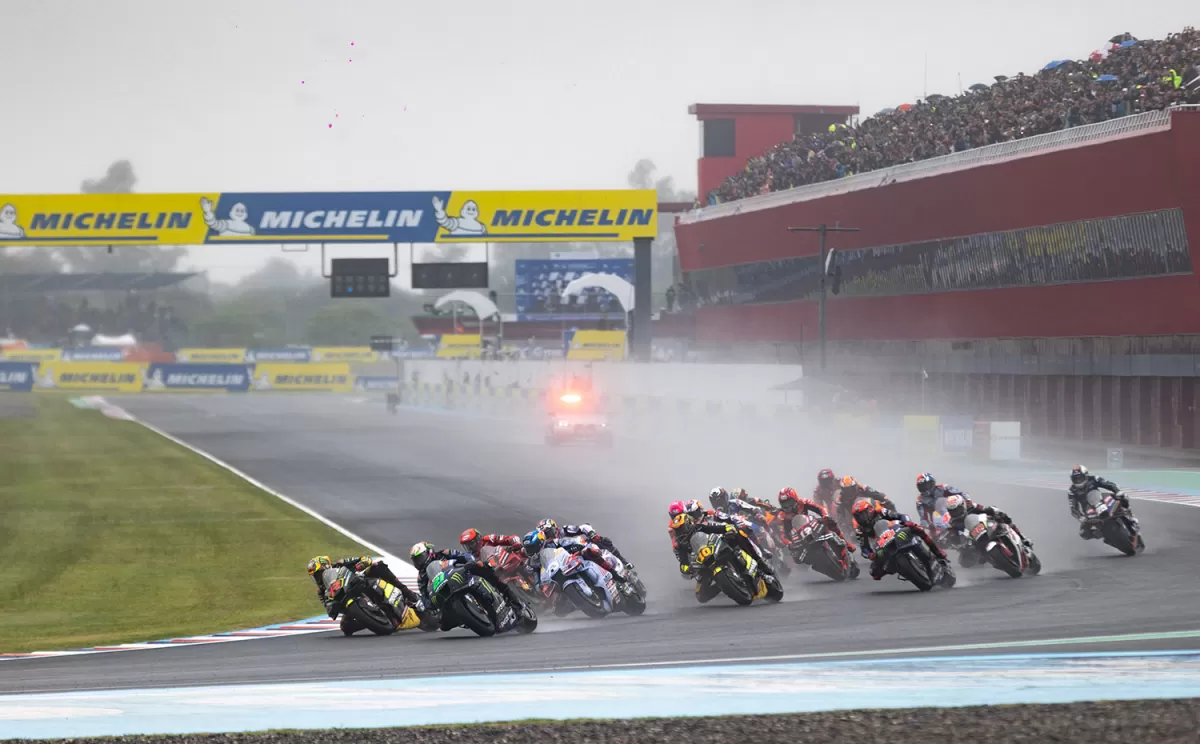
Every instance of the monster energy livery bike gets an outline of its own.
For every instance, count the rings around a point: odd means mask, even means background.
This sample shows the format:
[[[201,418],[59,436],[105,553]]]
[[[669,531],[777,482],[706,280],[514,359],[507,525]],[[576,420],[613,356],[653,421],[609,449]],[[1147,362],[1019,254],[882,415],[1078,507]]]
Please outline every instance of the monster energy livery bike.
[[[470,572],[466,566],[446,561],[435,561],[425,568],[431,585],[429,591],[433,606],[442,616],[441,628],[465,627],[480,636],[486,637],[516,629],[520,633],[531,633],[537,626],[537,618],[532,607],[528,605],[523,609],[512,606],[489,581]]]

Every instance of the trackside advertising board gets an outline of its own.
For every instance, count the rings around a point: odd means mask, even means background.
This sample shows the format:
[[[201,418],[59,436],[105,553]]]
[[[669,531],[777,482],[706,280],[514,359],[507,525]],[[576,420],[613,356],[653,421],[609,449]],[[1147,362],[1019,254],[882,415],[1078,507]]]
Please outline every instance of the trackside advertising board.
[[[379,355],[368,347],[313,347],[311,351],[311,361],[316,362],[372,362],[377,361]]]
[[[181,363],[198,364],[240,364],[246,361],[246,349],[242,348],[183,348],[176,352],[176,361]]]
[[[59,349],[10,349],[5,351],[1,358],[6,362],[35,362],[59,361],[62,357],[62,351]]]
[[[244,361],[248,363],[293,363],[310,362],[312,349],[308,347],[287,347],[274,349],[248,349],[245,353]]]
[[[124,351],[118,347],[102,347],[82,347],[66,349],[62,351],[62,360],[74,362],[119,362],[124,360]]]
[[[150,365],[144,383],[144,390],[148,392],[192,391],[245,392],[249,390],[254,368],[245,365],[229,364],[164,364],[156,363]]]
[[[655,237],[657,230],[657,194],[651,190],[525,191],[444,191],[406,192],[106,194],[0,195],[0,243],[19,245],[176,245],[282,243],[371,243],[621,241]]]
[[[625,331],[578,330],[564,332],[564,350],[567,359],[590,360],[622,360],[625,356]]]
[[[141,364],[121,362],[45,362],[40,364],[36,376],[35,390],[80,390],[139,393],[143,388],[142,376],[143,368]]]
[[[32,390],[37,364],[29,362],[0,362],[0,391],[17,392],[28,392]]]
[[[257,392],[271,391],[342,392],[353,392],[354,381],[347,363],[282,363],[278,364],[259,364],[255,367],[252,389]]]
[[[354,386],[356,391],[387,391],[392,392],[397,390],[399,383],[398,377],[394,376],[370,376],[361,375],[356,376]]]

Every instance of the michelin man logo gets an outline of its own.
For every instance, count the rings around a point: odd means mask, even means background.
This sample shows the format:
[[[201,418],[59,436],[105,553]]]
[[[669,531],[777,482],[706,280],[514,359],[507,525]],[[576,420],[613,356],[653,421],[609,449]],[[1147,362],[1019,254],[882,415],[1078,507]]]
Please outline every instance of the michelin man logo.
[[[271,382],[269,373],[264,370],[254,382],[254,386],[255,390],[265,391],[266,390],[270,390],[274,387]]]
[[[247,223],[248,212],[246,206],[240,202],[236,203],[230,208],[227,219],[218,219],[213,210],[213,202],[206,198],[201,198],[200,202],[203,220],[208,227],[216,232],[218,236],[250,236],[255,235],[255,228]]]
[[[25,229],[16,223],[17,217],[17,210],[13,204],[8,203],[0,207],[0,239],[20,239],[25,237]]]
[[[55,372],[53,368],[47,365],[41,368],[42,374],[38,375],[37,382],[38,386],[43,389],[52,389],[57,388]]]
[[[162,368],[155,368],[154,372],[151,375],[145,382],[145,388],[149,390],[152,389],[166,389],[166,384],[163,378],[163,372]]]
[[[446,230],[450,235],[457,236],[483,235],[487,233],[487,227],[479,221],[480,211],[476,202],[472,200],[465,201],[460,210],[460,215],[456,216],[448,215],[445,210],[445,204],[443,200],[435,196],[432,200],[435,212],[435,218],[440,227]]]

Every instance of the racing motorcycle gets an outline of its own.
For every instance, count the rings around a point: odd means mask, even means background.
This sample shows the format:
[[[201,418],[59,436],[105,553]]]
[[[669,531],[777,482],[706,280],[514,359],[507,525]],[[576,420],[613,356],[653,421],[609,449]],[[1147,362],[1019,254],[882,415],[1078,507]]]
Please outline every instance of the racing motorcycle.
[[[1143,551],[1145,546],[1141,535],[1135,535],[1128,520],[1128,510],[1110,493],[1093,488],[1086,496],[1087,503],[1084,512],[1084,523],[1093,530],[1099,532],[1104,542],[1128,556],[1132,556]]]
[[[369,578],[347,566],[335,568],[333,579],[327,583],[327,596],[334,604],[341,617],[340,628],[344,635],[349,636],[364,628],[377,635],[389,635],[397,631],[420,627],[424,630],[437,630],[437,625],[427,613],[421,612],[406,603],[400,590],[385,580],[378,578]]]
[[[989,563],[999,570],[1003,571],[1013,578],[1019,578],[1027,573],[1037,575],[1041,568],[1041,563],[1031,547],[1026,547],[1019,531],[1013,526],[995,520],[984,514],[971,514],[966,515],[963,527],[969,541],[963,547],[963,561],[971,560],[966,557],[972,553],[976,556],[984,555]]]
[[[938,546],[944,550],[953,547],[958,547],[961,541],[956,539],[957,533],[952,526],[952,519],[948,511],[947,497],[940,497],[935,500],[933,512],[929,519],[928,529],[931,537]]]
[[[823,521],[809,514],[805,514],[793,518],[793,533],[794,537],[789,550],[796,564],[810,566],[812,570],[822,574],[836,581],[844,581],[848,578],[857,578],[860,570],[850,553],[844,540],[827,528]]]
[[[520,550],[515,548],[502,548],[493,551],[485,558],[485,563],[493,569],[501,580],[519,597],[527,604],[537,605],[541,604],[544,598],[537,590],[527,571],[524,557]]]
[[[875,531],[877,536],[876,555],[875,560],[882,562],[886,574],[897,574],[901,580],[910,582],[921,591],[930,591],[936,586],[953,587],[956,581],[955,573],[945,569],[928,548],[923,539],[899,522],[887,522],[881,520],[876,523]]]
[[[487,637],[513,630],[523,634],[533,632],[537,626],[537,618],[531,605],[526,605],[524,609],[513,607],[488,580],[468,572],[466,566],[438,560],[425,568],[430,581],[429,593],[434,608],[442,613],[442,627],[449,628],[462,626],[483,637]]]
[[[777,603],[783,596],[783,588],[776,576],[766,574],[751,555],[730,541],[724,535],[697,533],[691,536],[691,549],[702,580],[707,578],[716,584],[722,592],[740,605],[749,605],[757,598]]]
[[[561,592],[573,606],[593,618],[604,617],[620,610],[632,615],[641,614],[645,609],[645,594],[639,596],[635,587],[628,581],[619,586],[612,573],[577,553],[573,553],[558,545],[546,544],[539,554],[541,584],[548,590],[548,597],[552,597],[555,591]]]
[[[622,609],[628,614],[639,615],[645,610],[647,591],[645,586],[634,569],[609,550],[596,546],[606,560],[613,568],[613,573],[622,580],[617,584],[624,597]],[[574,546],[581,550],[590,544],[588,539],[582,536],[574,536],[567,538],[560,538],[557,544],[566,548],[570,553],[578,552]]]

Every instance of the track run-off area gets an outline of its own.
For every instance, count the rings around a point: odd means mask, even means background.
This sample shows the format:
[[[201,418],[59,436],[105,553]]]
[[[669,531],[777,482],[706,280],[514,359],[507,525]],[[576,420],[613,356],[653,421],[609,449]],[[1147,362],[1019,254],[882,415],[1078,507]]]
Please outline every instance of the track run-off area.
[[[129,699],[114,708],[112,691],[157,690],[159,706],[197,685],[236,689],[247,706],[264,696],[302,701],[313,683],[350,698],[369,688],[401,718],[382,722],[442,722],[440,703],[408,707],[395,702],[417,690],[443,690],[451,701],[465,689],[491,689],[495,674],[519,675],[537,706],[533,714],[505,698],[472,711],[468,720],[543,717],[797,711],[806,709],[784,699],[742,711],[662,709],[697,670],[753,689],[757,679],[775,680],[762,699],[771,701],[788,679],[808,689],[818,669],[824,707],[864,707],[868,700],[825,701],[891,663],[919,664],[940,689],[959,689],[982,664],[1020,687],[1054,679],[1120,679],[1106,697],[1200,696],[1200,587],[1194,567],[1200,508],[1140,498],[1133,503],[1149,548],[1129,559],[1098,541],[1082,542],[1068,512],[1064,490],[1069,462],[1057,472],[914,458],[867,437],[845,437],[770,420],[643,421],[620,427],[612,449],[545,446],[537,419],[501,419],[410,409],[389,417],[378,400],[336,396],[231,396],[110,397],[139,420],[217,458],[389,553],[402,556],[419,539],[454,548],[463,528],[524,534],[541,518],[590,523],[634,562],[651,595],[643,617],[543,618],[536,633],[483,639],[464,631],[344,637],[336,631],[226,643],[0,662],[0,721],[30,723],[54,717],[64,693],[109,696],[97,709],[129,709]],[[804,569],[786,578],[782,603],[740,608],[722,597],[701,606],[674,563],[666,528],[666,505],[675,499],[701,498],[716,484],[770,497],[787,484],[806,494],[822,466],[853,475],[911,509],[914,475],[925,470],[1008,512],[1034,544],[1045,568],[1040,576],[1013,580],[990,568],[960,569],[958,587],[922,594],[894,577],[837,584]],[[261,729],[262,718],[241,719],[217,702],[225,730]],[[596,690],[622,688],[640,696],[639,707],[605,708],[614,695]],[[560,682],[577,674],[605,675],[566,695]],[[63,735],[123,731],[116,728],[54,728]],[[1154,685],[1154,669],[1173,669],[1170,685]],[[217,568],[252,581],[252,568]],[[26,717],[16,714],[21,698],[32,702]],[[1044,701],[1073,699],[1064,693],[1044,695]],[[896,698],[897,705],[937,702]]]

